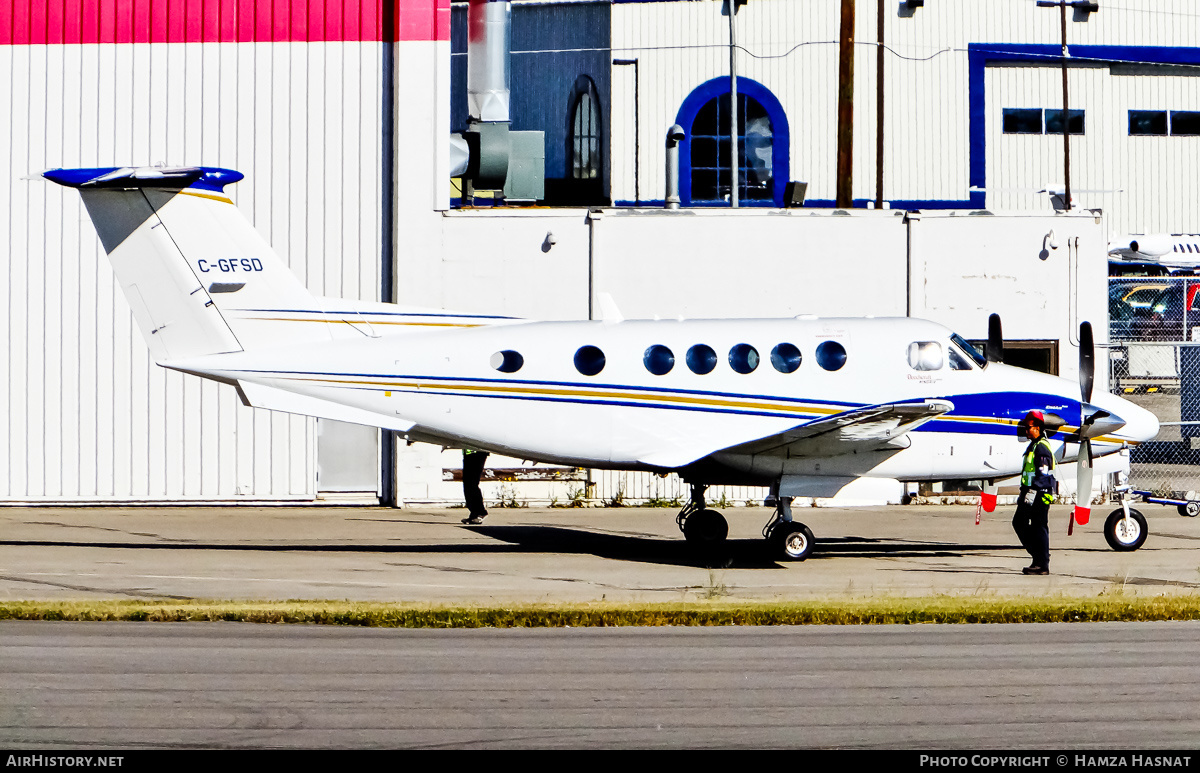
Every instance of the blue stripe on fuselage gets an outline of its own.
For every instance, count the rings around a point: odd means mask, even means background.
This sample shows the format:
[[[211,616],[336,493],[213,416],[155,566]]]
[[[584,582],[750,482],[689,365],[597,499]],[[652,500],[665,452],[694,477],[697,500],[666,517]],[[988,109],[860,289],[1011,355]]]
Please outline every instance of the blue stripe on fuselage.
[[[638,393],[652,393],[697,397],[727,398],[822,406],[850,411],[884,403],[856,403],[784,396],[680,389],[607,383],[527,380],[388,374],[320,372],[284,373],[265,371],[244,371],[253,373],[293,376],[387,379],[407,379],[430,383],[436,390],[436,383],[473,383],[493,385],[601,389],[629,392],[628,402],[568,395],[474,394],[459,394],[463,396],[616,406],[803,419],[808,421],[831,418],[831,415],[807,417],[788,412],[720,406],[665,404],[640,400]],[[917,428],[914,432],[1007,435],[1014,433],[1013,425],[1032,409],[1059,414],[1068,424],[1074,425],[1081,411],[1080,401],[1044,393],[1007,391],[939,396],[931,399],[947,400],[955,405],[954,410]],[[365,384],[354,388],[381,391],[412,391],[394,386]],[[903,403],[925,398],[909,398],[893,402]],[[992,420],[964,422],[955,418]]]

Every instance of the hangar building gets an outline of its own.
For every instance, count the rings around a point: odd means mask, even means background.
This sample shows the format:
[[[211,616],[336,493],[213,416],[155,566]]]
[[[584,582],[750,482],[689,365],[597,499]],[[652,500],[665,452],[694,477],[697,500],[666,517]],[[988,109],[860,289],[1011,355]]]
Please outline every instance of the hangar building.
[[[466,128],[465,6],[442,0],[45,0],[0,0],[0,103],[7,106],[0,192],[8,218],[0,246],[5,271],[0,426],[0,502],[438,502],[458,499],[453,452],[404,442],[369,429],[245,408],[230,388],[152,367],[76,193],[28,178],[46,168],[199,163],[238,169],[248,176],[232,192],[238,205],[314,293],[552,319],[593,318],[600,292],[611,294],[626,316],[925,315],[982,339],[989,310],[1005,314],[1006,333],[1064,376],[1075,373],[1071,330],[1083,319],[1105,319],[1104,255],[1109,232],[1199,231],[1195,142],[1200,142],[1200,16],[1189,3],[1130,0],[1073,8],[1066,19],[1073,212],[1054,213],[1044,190],[1063,182],[1059,11],[1025,0],[985,4],[965,0],[856,2],[852,209],[835,209],[840,0],[748,0],[734,16],[741,158],[736,212],[721,149],[729,147],[730,20],[720,0],[513,2],[511,37],[511,129],[542,134],[543,192],[535,207],[467,195],[451,172],[450,135]],[[669,497],[668,484],[642,477],[525,469],[514,460],[513,474],[529,482],[492,482],[492,497],[563,499],[587,484],[594,499]],[[680,211],[663,211],[666,129],[682,125]],[[803,206],[787,193],[806,182]]]

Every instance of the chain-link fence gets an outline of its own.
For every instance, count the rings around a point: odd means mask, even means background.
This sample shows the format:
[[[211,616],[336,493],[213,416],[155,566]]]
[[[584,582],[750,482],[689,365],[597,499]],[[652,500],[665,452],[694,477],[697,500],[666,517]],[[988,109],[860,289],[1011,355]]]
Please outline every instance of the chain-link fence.
[[[1156,439],[1132,449],[1130,482],[1137,489],[1150,490],[1165,496],[1182,497],[1187,491],[1200,491],[1200,276],[1170,276],[1162,277],[1122,277],[1109,279],[1109,365],[1111,391],[1155,413],[1162,426]]]

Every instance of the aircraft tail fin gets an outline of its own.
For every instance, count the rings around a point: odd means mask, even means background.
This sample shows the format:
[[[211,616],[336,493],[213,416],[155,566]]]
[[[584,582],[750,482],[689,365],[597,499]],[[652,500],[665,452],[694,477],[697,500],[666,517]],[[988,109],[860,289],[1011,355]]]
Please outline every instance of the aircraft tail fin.
[[[210,167],[59,169],[42,173],[49,180],[79,190],[139,327],[157,363],[236,351],[277,343],[300,341],[325,335],[324,325],[287,326],[256,324],[256,320],[279,317],[281,311],[320,315],[320,302],[305,288],[225,194],[223,188],[244,178],[238,171]]]

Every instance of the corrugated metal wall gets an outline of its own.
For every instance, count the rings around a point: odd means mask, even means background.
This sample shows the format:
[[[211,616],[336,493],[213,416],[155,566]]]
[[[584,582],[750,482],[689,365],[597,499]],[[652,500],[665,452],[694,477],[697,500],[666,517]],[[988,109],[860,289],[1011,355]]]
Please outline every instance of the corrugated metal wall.
[[[738,10],[738,75],[765,85],[781,101],[790,122],[791,179],[809,182],[808,199],[833,200],[836,188],[836,144],[840,3],[833,0],[797,3],[786,0],[755,0]],[[885,40],[903,56],[888,57],[885,78],[889,86],[890,114],[885,106],[890,147],[903,150],[886,156],[885,180],[905,179],[904,198],[965,198],[965,172],[960,176],[954,159],[967,156],[966,52],[938,54],[940,41],[961,18],[957,3],[938,3],[938,9],[909,18],[896,15],[896,4],[888,2]],[[664,137],[686,95],[709,79],[728,75],[728,17],[721,15],[721,2],[681,2],[622,3],[613,7],[613,54],[641,59],[641,110],[642,199],[664,197]],[[854,197],[873,198],[875,174],[875,3],[859,1],[856,17]],[[632,79],[617,74],[613,82],[613,198],[632,199]],[[929,120],[918,120],[922,109],[928,107]]]
[[[1115,68],[1108,81],[1108,99],[1116,125],[1113,132],[1124,141],[1122,151],[1110,155],[1111,180],[1124,191],[1119,195],[1119,219],[1110,218],[1110,226],[1118,231],[1133,233],[1200,231],[1200,137],[1126,136],[1128,111],[1133,110],[1200,111],[1200,68],[1154,75],[1134,69]]]
[[[1059,11],[1025,0],[983,3],[972,0],[941,0],[910,11],[898,2],[883,2],[885,54],[885,119],[884,198],[902,205],[1049,209],[1048,197],[1034,193],[1048,183],[1063,183],[1061,146],[1047,136],[1036,142],[997,143],[1002,108],[1038,95],[1040,107],[1061,108],[1061,84],[1056,66],[1061,37]],[[1070,106],[1087,110],[1088,132],[1073,142],[1072,184],[1077,205],[1104,208],[1115,231],[1200,231],[1200,196],[1194,159],[1200,152],[1200,138],[1128,137],[1126,112],[1153,103],[1175,110],[1199,110],[1200,11],[1188,0],[1128,0],[1119,4],[1103,3],[1095,14],[1068,9],[1067,41],[1075,50],[1102,45],[1115,62],[1073,67]],[[640,133],[635,140],[632,72],[613,72],[613,200],[633,200],[633,148],[641,149],[641,199],[663,198],[664,134],[690,92],[708,79],[728,76],[728,23],[718,0],[679,0],[675,2],[624,2],[613,5],[613,56],[640,58],[641,66]],[[737,14],[739,75],[761,82],[781,101],[790,124],[790,179],[808,181],[808,201],[829,204],[835,196],[839,1],[750,0]],[[856,201],[875,199],[877,3],[858,0],[856,18],[853,192]],[[971,72],[974,59],[1035,46],[1047,66],[1023,62],[1024,76],[988,65],[986,79]],[[1144,59],[1187,65],[1138,71],[1119,61]],[[986,192],[971,199],[973,164],[979,164]],[[980,129],[971,125],[972,98],[984,96]],[[1012,78],[1027,77],[1024,87]],[[999,95],[993,87],[1008,83]]]
[[[220,0],[188,5],[162,2],[140,5],[136,19],[129,3],[60,1],[30,12],[29,4],[6,2],[0,9],[0,25],[8,34],[0,48],[0,144],[9,149],[0,159],[0,210],[7,213],[0,240],[5,312],[0,321],[7,356],[0,359],[0,501],[311,499],[315,496],[316,441],[314,420],[241,407],[233,389],[153,367],[76,192],[23,177],[47,168],[139,164],[205,164],[239,169],[247,179],[230,190],[238,205],[314,293],[355,298],[378,299],[381,195],[379,4],[357,0],[324,4],[287,3],[258,15],[246,3]],[[340,13],[337,34],[367,40],[323,41],[315,29]],[[129,42],[161,33],[171,40],[238,40],[249,42]],[[292,42],[299,24],[316,42]],[[282,42],[254,42],[258,33],[284,38]],[[99,18],[82,14],[86,4]]]

